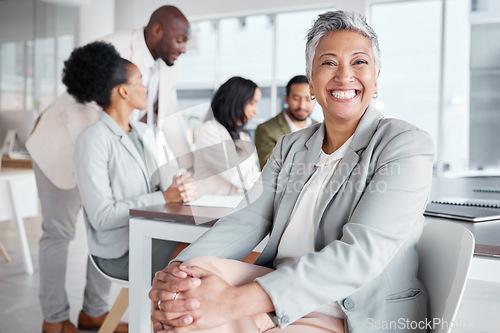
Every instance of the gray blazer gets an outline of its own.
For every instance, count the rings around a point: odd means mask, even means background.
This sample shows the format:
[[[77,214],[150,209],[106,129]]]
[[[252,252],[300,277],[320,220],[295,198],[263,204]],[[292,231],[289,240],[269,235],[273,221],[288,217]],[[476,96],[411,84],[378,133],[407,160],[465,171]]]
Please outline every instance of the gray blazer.
[[[151,193],[150,184],[151,175],[148,169],[133,143],[113,119],[103,111],[99,120],[84,131],[76,141],[73,161],[76,181],[81,198],[90,252],[96,256],[109,259],[118,258],[125,254],[129,248],[129,210],[138,207],[162,204],[166,202],[161,191]],[[131,122],[131,126],[138,131],[142,137],[145,133],[147,128],[145,124],[137,122]],[[148,142],[144,141],[145,149],[149,149]]]
[[[431,185],[434,147],[430,136],[425,132],[401,120],[383,118],[380,112],[370,107],[361,119],[348,150],[336,169],[320,205],[315,238],[315,251],[304,256],[294,265],[281,268],[256,280],[271,298],[275,308],[272,321],[282,328],[330,301],[337,301],[346,316],[349,330],[354,332],[385,331],[380,326],[392,324],[392,332],[403,330],[400,324],[407,325],[407,321],[424,321],[427,315],[427,296],[425,288],[417,278],[417,245],[423,226],[423,213]],[[301,190],[312,174],[321,149],[325,131],[324,124],[318,124],[297,132],[281,137],[261,174],[262,188],[261,194],[249,193],[257,198],[252,204],[221,220],[204,235],[181,253],[176,260],[184,261],[190,258],[203,255],[241,259],[249,252],[269,233],[271,238],[255,264],[273,267],[279,242]]]

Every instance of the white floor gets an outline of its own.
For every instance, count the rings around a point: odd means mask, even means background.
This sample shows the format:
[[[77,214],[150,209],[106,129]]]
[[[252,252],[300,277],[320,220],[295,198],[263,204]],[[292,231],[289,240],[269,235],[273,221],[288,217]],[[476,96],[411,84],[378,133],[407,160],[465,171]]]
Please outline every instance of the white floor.
[[[26,228],[35,271],[34,275],[28,275],[24,273],[16,227],[13,221],[0,223],[0,240],[13,260],[8,264],[0,257],[0,333],[28,333],[41,331],[42,316],[38,301],[38,240],[41,235],[41,222],[39,218],[25,219]],[[474,280],[469,280],[465,294],[456,321],[457,326],[453,329],[451,333],[495,333],[500,332],[500,284]],[[85,278],[85,265],[87,257],[87,247],[83,227],[83,223],[79,220],[76,238],[70,245],[70,250],[66,286],[70,301],[71,309],[71,321],[76,322],[78,314],[81,308]],[[113,286],[112,295],[112,301],[116,297],[119,291],[119,286]],[[126,313],[123,320],[127,320],[128,315]]]
[[[0,239],[11,258],[11,263],[6,263],[0,256],[0,333],[24,333],[41,332],[41,325],[43,319],[38,299],[39,281],[38,258],[38,241],[42,232],[40,218],[26,218],[25,225],[34,268],[34,275],[28,275],[24,273],[21,253],[16,226],[14,222],[0,222]],[[80,217],[77,227],[76,239],[70,245],[66,282],[66,288],[71,307],[70,318],[72,322],[76,324],[83,300],[87,255],[87,246],[83,224]],[[110,298],[113,302],[121,289],[117,285],[113,285]],[[125,313],[123,320],[127,321],[129,313]]]

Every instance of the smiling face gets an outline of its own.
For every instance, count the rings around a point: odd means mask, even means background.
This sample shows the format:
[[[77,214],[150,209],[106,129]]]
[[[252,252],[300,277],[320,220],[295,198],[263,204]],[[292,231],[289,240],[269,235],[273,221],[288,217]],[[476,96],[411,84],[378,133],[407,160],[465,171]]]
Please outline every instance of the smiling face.
[[[295,83],[290,86],[290,93],[285,97],[285,101],[289,107],[287,111],[288,116],[294,120],[299,122],[306,121],[313,109],[316,101],[311,100],[309,94],[309,89],[307,83]]]
[[[377,80],[378,74],[376,69],[372,46],[369,40],[360,33],[346,30],[338,30],[324,36],[317,46],[313,60],[309,87],[311,94],[315,96],[318,103],[322,106],[325,122],[344,123],[355,128],[364,113],[377,90]]]
[[[128,102],[134,109],[145,110],[148,106],[148,102],[147,87],[143,85],[142,80],[142,75],[140,71],[137,66],[133,64],[127,65],[128,79],[124,86],[126,88],[128,95]]]
[[[176,18],[171,21],[157,26],[157,39],[152,48],[152,54],[155,59],[160,58],[169,66],[173,66],[174,62],[181,54],[185,53],[189,32],[189,24],[187,20],[180,18]]]

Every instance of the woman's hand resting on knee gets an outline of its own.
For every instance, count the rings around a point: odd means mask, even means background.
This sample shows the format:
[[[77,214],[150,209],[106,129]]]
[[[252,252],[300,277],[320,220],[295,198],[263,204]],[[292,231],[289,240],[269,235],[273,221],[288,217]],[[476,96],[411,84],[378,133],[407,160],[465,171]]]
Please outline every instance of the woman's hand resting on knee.
[[[170,318],[165,311],[177,313],[177,324],[189,325],[193,321],[193,317],[186,312],[199,308],[199,301],[195,299],[179,299],[179,293],[185,291],[198,287],[202,283],[199,278],[188,277],[187,274],[179,269],[181,262],[173,262],[161,271],[156,272],[153,282],[151,291],[149,293],[149,298],[152,300],[153,306],[151,317],[153,324],[153,328],[154,332],[167,332],[170,327],[162,325],[172,319],[170,314]]]
[[[201,330],[216,327],[233,320],[258,314],[273,311],[274,307],[268,295],[256,281],[245,285],[236,287],[231,285],[217,275],[213,273],[196,266],[188,267],[181,266],[177,263],[173,263],[164,270],[156,274],[150,294],[150,298],[155,303],[161,300],[161,310],[156,303],[152,314],[154,332],[187,332],[191,330]],[[175,268],[170,266],[176,264]]]

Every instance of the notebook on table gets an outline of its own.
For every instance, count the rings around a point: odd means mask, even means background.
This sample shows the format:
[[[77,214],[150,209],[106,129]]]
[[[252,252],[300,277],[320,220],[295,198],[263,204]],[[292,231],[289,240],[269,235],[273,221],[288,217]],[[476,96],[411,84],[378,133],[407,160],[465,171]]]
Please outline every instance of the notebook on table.
[[[480,222],[500,219],[500,200],[477,199],[461,198],[439,198],[441,199],[431,201],[427,206],[423,215],[449,218],[473,222]]]

